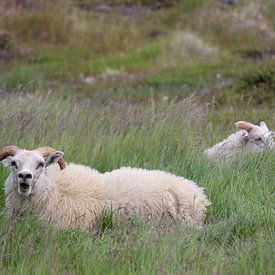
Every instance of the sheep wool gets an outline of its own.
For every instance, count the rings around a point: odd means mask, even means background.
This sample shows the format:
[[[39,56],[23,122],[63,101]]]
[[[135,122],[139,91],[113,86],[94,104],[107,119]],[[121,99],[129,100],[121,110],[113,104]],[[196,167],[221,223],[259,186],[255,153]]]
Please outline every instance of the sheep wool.
[[[204,193],[202,188],[198,187],[194,182],[163,171],[139,169],[125,167],[102,174],[97,171],[85,166],[71,163],[67,165],[66,169],[60,171],[59,167],[56,163],[42,171],[29,196],[22,196],[14,187],[14,177],[12,172],[5,182],[6,207],[9,215],[18,214],[26,215],[35,214],[43,221],[51,223],[59,228],[82,228],[86,229],[91,228],[96,225],[104,210],[110,211],[114,211],[114,216],[116,220],[127,219],[133,214],[137,214],[144,218],[149,218],[160,219],[164,217],[170,217],[178,221],[183,222],[190,226],[202,227],[206,208],[210,203]]]
[[[213,161],[214,162],[218,163],[229,162],[233,160],[237,157],[237,155],[247,151],[246,142],[246,132],[243,130],[241,130],[237,132],[232,134],[228,137],[222,141],[208,149],[204,151],[204,154],[206,158]]]
[[[235,160],[238,155],[244,155],[251,152],[270,151],[275,151],[275,144],[273,139],[275,135],[275,131],[270,131],[265,123],[266,122],[261,121],[259,126],[249,122],[245,121],[239,121],[235,123],[235,127],[242,129],[232,134],[222,141],[208,149],[203,152],[206,158],[218,164],[225,162],[231,162]]]

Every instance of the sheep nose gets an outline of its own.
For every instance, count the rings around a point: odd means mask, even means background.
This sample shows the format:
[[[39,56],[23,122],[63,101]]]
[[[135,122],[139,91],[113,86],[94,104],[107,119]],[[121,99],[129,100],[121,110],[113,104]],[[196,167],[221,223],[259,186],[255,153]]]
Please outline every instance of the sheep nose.
[[[18,174],[18,178],[26,180],[27,179],[32,179],[32,174],[28,172],[21,172]]]

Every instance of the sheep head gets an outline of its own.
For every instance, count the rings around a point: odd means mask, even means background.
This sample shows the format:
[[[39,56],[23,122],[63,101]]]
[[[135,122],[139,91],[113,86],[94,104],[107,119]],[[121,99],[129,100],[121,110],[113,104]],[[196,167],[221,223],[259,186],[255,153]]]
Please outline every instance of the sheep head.
[[[5,167],[9,167],[12,171],[13,183],[13,187],[17,190],[20,195],[27,196],[31,194],[36,183],[42,174],[44,174],[46,167],[58,162],[60,169],[65,169],[65,162],[63,158],[64,153],[60,151],[56,151],[54,148],[48,147],[42,147],[32,151],[19,149],[17,146],[12,145],[4,147],[0,151],[0,159]]]
[[[249,122],[243,121],[239,121],[235,123],[235,127],[245,130],[244,139],[247,148],[256,150],[266,148],[275,149],[275,143],[273,139],[275,136],[275,132],[269,130],[265,122],[261,121],[259,126]]]

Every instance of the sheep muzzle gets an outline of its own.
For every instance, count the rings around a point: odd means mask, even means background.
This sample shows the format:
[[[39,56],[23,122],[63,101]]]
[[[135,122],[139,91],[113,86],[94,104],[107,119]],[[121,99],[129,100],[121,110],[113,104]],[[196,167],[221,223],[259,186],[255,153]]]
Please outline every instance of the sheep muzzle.
[[[30,184],[23,182],[19,184],[19,189],[21,193],[27,193],[30,189]]]

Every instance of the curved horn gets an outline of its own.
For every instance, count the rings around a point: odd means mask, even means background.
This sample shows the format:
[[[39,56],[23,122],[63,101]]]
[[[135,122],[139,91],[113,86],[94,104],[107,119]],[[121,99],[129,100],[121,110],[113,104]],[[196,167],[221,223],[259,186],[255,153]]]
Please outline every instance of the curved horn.
[[[46,158],[52,153],[56,151],[57,151],[57,150],[51,147],[45,146],[46,147],[41,147],[37,149],[36,150],[40,151],[42,155],[44,158],[44,159]],[[58,161],[59,167],[60,165],[60,170],[62,170],[66,168],[66,164],[64,160],[64,158],[60,158]]]
[[[0,161],[1,161],[8,157],[9,156],[14,156],[17,152],[20,149],[16,146],[14,145],[10,145],[8,146],[7,146],[1,149],[0,152]]]
[[[243,129],[247,131],[248,132],[250,132],[253,128],[255,125],[249,122],[243,121],[239,121],[235,123],[235,127]]]

